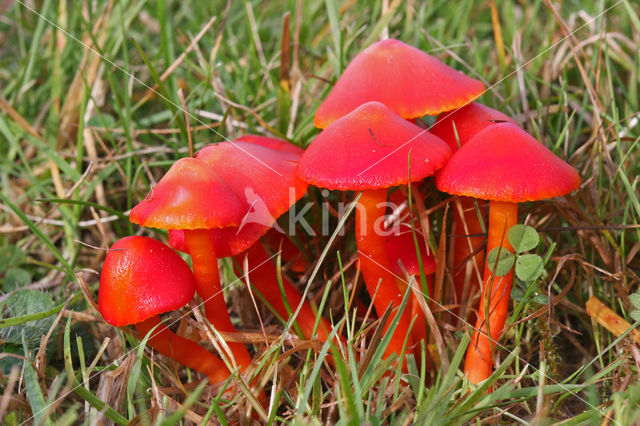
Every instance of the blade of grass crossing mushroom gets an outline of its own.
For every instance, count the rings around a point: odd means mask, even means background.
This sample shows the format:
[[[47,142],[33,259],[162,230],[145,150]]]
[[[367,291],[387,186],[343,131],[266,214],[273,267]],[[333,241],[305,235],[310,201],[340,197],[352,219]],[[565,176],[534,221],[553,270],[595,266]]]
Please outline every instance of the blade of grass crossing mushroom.
[[[361,193],[358,193],[347,209],[337,225],[335,230],[329,239],[319,257],[313,270],[308,280],[301,297],[302,301],[306,300],[310,286],[318,273],[323,262],[326,257],[333,242],[336,238],[354,209],[355,209],[356,204],[361,196]],[[303,304],[301,302],[296,308],[287,322],[284,331],[288,331],[291,327],[297,316],[302,308]],[[285,334],[283,332],[283,340]]]
[[[291,317],[292,312],[293,312],[289,303],[287,296],[285,292],[282,274],[281,266],[281,258],[282,248],[280,247],[278,255],[276,257],[276,276],[281,297],[284,305],[289,317]],[[298,322],[294,320],[293,325],[295,332],[302,338],[304,338],[304,334]],[[300,306],[304,303],[304,299],[300,301]]]
[[[382,318],[386,321],[380,321],[379,327],[383,327],[384,335],[377,343],[372,339],[371,345],[374,351],[367,368],[362,375],[362,380],[365,381],[368,375],[369,378],[374,376],[375,370],[379,368],[395,331],[402,317],[402,314],[406,308],[410,293],[410,289],[408,287],[406,292],[405,290],[400,306],[396,309],[394,305],[393,309],[395,312],[390,323],[388,323],[388,319],[391,315],[391,306],[390,304]],[[410,334],[409,332],[404,338],[402,347],[400,353],[388,356],[387,361],[396,360],[396,355],[401,359],[404,359],[407,349],[407,345]],[[408,327],[410,332],[413,324],[413,320]],[[403,363],[398,363],[398,368],[401,368]],[[390,361],[389,365],[393,364]],[[402,375],[398,373],[400,377]]]

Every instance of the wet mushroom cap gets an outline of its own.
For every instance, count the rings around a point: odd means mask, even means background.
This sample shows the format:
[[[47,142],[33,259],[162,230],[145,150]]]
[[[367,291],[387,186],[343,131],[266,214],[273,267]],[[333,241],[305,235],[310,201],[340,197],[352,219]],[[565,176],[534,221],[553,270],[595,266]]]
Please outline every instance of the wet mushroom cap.
[[[273,226],[277,218],[286,212],[298,200],[305,194],[308,184],[297,178],[294,173],[303,150],[285,141],[273,138],[251,135],[246,135],[232,142],[225,142],[207,146],[197,153],[196,159],[209,167],[241,201],[243,213],[239,223],[211,230],[216,248],[216,252],[219,257],[227,257],[235,255],[247,249]],[[179,230],[169,230],[170,246],[185,252],[184,233]]]
[[[139,236],[130,236],[117,241],[107,253],[101,273],[98,300],[99,311],[109,324],[120,327],[141,322],[156,315],[181,308],[193,298],[195,290],[195,279],[191,270],[185,261],[168,246],[151,238]]]
[[[509,117],[501,112],[476,102],[474,102],[454,111],[442,113],[436,121],[429,131],[442,139],[449,145],[454,153],[471,138],[488,126],[500,122],[507,122],[516,123]]]
[[[380,102],[368,102],[333,123],[318,135],[304,153],[299,163],[297,172],[301,179],[318,187],[341,190],[381,189],[424,179],[443,166],[451,155],[451,150],[442,140],[395,114]]]
[[[439,190],[450,194],[466,196],[482,199],[517,203],[552,198],[566,194],[578,188],[580,184],[580,178],[576,170],[559,158],[533,137],[512,123],[499,123],[487,127],[471,139],[454,155],[436,177],[436,185]]]
[[[206,163],[194,158],[183,158],[174,163],[158,183],[149,193],[146,198],[132,209],[129,218],[131,222],[147,227],[167,229],[205,229],[236,225],[240,224],[246,212],[245,206],[236,194],[227,185]]]
[[[210,167],[248,206],[244,213],[249,213],[248,207],[259,208],[266,207],[265,216],[253,218],[257,220],[273,220],[288,210],[293,202],[302,197],[309,186],[294,175],[301,153],[300,151],[294,152],[241,141],[235,141],[209,145],[205,147],[197,153],[196,158]],[[258,215],[262,212],[256,211]]]
[[[347,67],[315,114],[314,123],[318,128],[325,128],[334,121],[350,112],[360,105],[370,101],[382,102],[397,114],[404,118],[412,118],[438,114],[444,111],[449,111],[473,101],[483,93],[485,88],[483,83],[449,67],[436,58],[416,48],[394,39],[388,39],[374,43],[357,55]]]

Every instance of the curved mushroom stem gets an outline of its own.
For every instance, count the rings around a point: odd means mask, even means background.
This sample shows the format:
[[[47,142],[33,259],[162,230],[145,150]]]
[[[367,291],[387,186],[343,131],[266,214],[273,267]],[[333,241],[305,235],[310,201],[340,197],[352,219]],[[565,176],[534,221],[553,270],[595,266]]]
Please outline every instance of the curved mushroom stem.
[[[290,315],[282,298],[277,279],[277,271],[261,242],[257,241],[245,252],[249,263],[249,279],[251,283],[266,300],[280,317],[286,320]],[[316,315],[309,303],[305,300],[297,317],[296,321],[305,338],[312,339],[316,319]],[[295,311],[302,300],[302,296],[288,279],[283,276],[282,283],[284,292],[291,310]],[[331,331],[331,324],[321,316],[316,333],[317,338],[324,343],[327,339]],[[241,266],[244,260],[244,254],[234,256]]]
[[[195,230],[185,230],[185,241],[192,259],[197,292],[203,299],[206,317],[213,326],[220,331],[235,332],[235,328],[231,322],[221,286],[214,243],[210,231],[197,229]],[[228,342],[228,345],[237,363],[243,369],[251,364],[252,360],[246,347],[241,343]]]
[[[474,199],[469,197],[459,196],[453,206],[453,221],[456,235],[452,238],[454,272],[453,277],[456,296],[456,303],[463,303],[478,290],[482,282],[482,270],[483,252],[479,248],[484,244],[483,236],[469,237],[471,235],[484,233],[477,214]],[[456,309],[464,319],[466,311]],[[476,318],[470,318],[469,322],[473,322]],[[486,217],[482,214],[484,221]]]
[[[494,349],[502,334],[507,315],[513,274],[513,270],[501,277],[493,276],[486,261],[485,264],[483,294],[474,332],[468,349],[465,361],[465,371],[468,375],[471,383],[478,383],[488,378],[492,371]],[[510,228],[517,224],[517,203],[490,201],[487,254],[494,248],[501,246],[512,251],[513,249],[507,238],[507,233]]]
[[[359,198],[356,210],[356,239],[359,255],[360,268],[368,291],[372,298],[376,295],[373,302],[378,315],[382,316],[391,303],[394,308],[393,318],[402,302],[402,296],[395,278],[391,271],[391,267],[387,252],[385,237],[380,234],[381,229],[376,229],[376,223],[383,220],[386,208],[387,188],[377,190],[365,190]],[[407,339],[407,351],[413,350],[413,337],[409,334],[411,306],[406,306],[385,352],[386,357],[392,353],[400,354],[405,341]]]
[[[157,315],[135,325],[139,334],[143,337],[149,333],[156,325],[158,326],[153,332],[147,341],[149,345],[160,353],[171,358],[184,365],[200,372],[204,374],[208,377],[210,384],[214,384],[219,383],[227,379],[231,374],[221,359],[197,344],[197,343],[174,333],[162,323],[158,316]]]

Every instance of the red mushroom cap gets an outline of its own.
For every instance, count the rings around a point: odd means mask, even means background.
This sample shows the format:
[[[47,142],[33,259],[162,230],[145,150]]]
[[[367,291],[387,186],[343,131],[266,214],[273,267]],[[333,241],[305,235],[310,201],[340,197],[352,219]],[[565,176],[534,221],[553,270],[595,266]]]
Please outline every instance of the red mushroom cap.
[[[247,205],[246,213],[250,213],[248,207],[260,208],[259,203],[269,211],[256,211],[257,215],[264,213],[264,217],[255,216],[253,220],[264,220],[272,222],[263,225],[270,225],[275,219],[288,210],[293,203],[304,195],[307,189],[308,185],[296,177],[295,172],[302,151],[298,149],[294,151],[289,149],[293,146],[281,140],[286,149],[278,149],[249,142],[235,141],[209,145],[205,147],[197,153],[196,158],[206,164],[216,172],[223,180]]]
[[[405,273],[400,266],[400,261],[409,275],[420,275],[420,269],[412,233],[410,230],[392,236],[386,240],[386,246],[389,258],[391,262],[392,272],[403,278]],[[424,275],[433,274],[436,270],[436,265],[435,258],[428,253],[422,236],[418,235],[418,243],[422,259]]]
[[[436,177],[436,185],[439,190],[452,194],[505,202],[519,202],[539,200],[564,195],[578,188],[580,183],[580,178],[576,170],[556,156],[536,139],[512,123],[499,123],[487,127],[466,143],[449,161]]]
[[[381,189],[408,183],[410,175],[412,181],[418,181],[430,175],[443,166],[451,154],[450,148],[440,139],[396,115],[380,102],[368,102],[333,123],[319,134],[307,149],[300,160],[297,173],[304,181],[323,188],[345,190]],[[409,174],[409,158],[412,172]]]
[[[272,138],[249,135],[232,142],[226,142],[207,146],[197,153],[196,159],[215,171],[216,175],[242,200],[243,216],[239,222],[231,226],[211,230],[218,258],[232,256],[246,250],[272,227],[276,219],[287,211],[306,192],[308,185],[295,176],[296,167],[303,150],[287,142]],[[183,232],[176,230],[169,231],[171,246],[182,251],[186,251]]]
[[[186,304],[193,298],[195,290],[195,279],[189,267],[184,260],[170,248],[164,244],[151,238],[139,236],[121,238],[110,249],[106,256],[100,278],[98,301],[99,310],[106,321],[113,326],[122,326],[138,323],[161,313],[178,309]]]
[[[426,53],[393,38],[374,43],[356,56],[348,66],[316,113],[314,120],[316,127],[325,128],[334,121],[350,112],[360,105],[370,101],[379,101],[404,118],[411,118],[438,114],[464,105],[480,96],[484,90],[484,84],[453,69]]]
[[[511,118],[501,112],[476,102],[475,102],[451,112],[447,112],[440,115],[433,126],[430,128],[430,132],[436,135],[445,141],[454,153],[470,139],[486,127],[497,122],[510,122],[516,124]]]
[[[168,229],[205,229],[236,225],[240,224],[246,212],[244,205],[238,197],[216,173],[205,163],[193,158],[182,158],[172,165],[170,169],[150,192],[146,198],[132,209],[129,217],[131,222],[148,227]]]

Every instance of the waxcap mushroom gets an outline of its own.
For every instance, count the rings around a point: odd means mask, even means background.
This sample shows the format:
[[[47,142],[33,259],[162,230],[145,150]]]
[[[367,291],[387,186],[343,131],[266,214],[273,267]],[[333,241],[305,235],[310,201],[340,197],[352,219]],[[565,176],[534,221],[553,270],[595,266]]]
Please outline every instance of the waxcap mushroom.
[[[386,106],[379,102],[367,102],[334,122],[317,136],[301,157],[297,171],[301,179],[316,186],[329,189],[348,190],[380,189],[408,183],[410,177],[412,181],[419,181],[432,174],[444,165],[451,154],[451,150],[442,140],[395,114]],[[409,159],[411,170],[409,174]]]
[[[444,111],[452,110],[468,103],[479,97],[485,90],[484,84],[446,65],[438,59],[416,48],[394,39],[385,39],[372,44],[356,56],[347,67],[315,114],[314,123],[316,127],[325,128],[334,121],[350,112],[360,105],[370,101],[381,101],[397,114],[404,118],[414,118],[426,115],[436,115]]]
[[[295,173],[298,162],[303,150],[296,146],[278,139],[254,135],[245,135],[231,143],[227,142],[207,146],[197,153],[196,158],[210,168],[242,202],[243,216],[239,223],[210,230],[219,257],[230,257],[247,250],[250,246],[272,228],[277,218],[283,214],[298,200],[305,194],[308,184],[297,178]],[[184,241],[184,233],[180,230],[169,230],[170,246],[182,251],[187,251]]]
[[[206,163],[194,158],[182,158],[172,165],[168,171],[142,202],[136,205],[130,212],[129,219],[133,223],[148,227],[167,229],[205,229],[236,225],[240,224],[246,211],[245,206],[240,199],[227,185]]]
[[[187,263],[170,248],[157,240],[140,236],[131,236],[120,239],[110,249],[105,259],[101,276],[98,303],[101,314],[108,323],[117,327],[138,323],[156,315],[181,308],[193,298],[195,291],[195,280],[192,272]]]
[[[518,223],[518,202],[539,200],[563,195],[579,187],[580,179],[575,169],[557,157],[541,143],[514,124],[508,122],[488,126],[465,144],[449,161],[436,178],[436,185],[440,190],[453,194],[490,200],[487,242],[487,254],[499,247],[508,250],[514,250],[509,241],[504,238],[506,232]],[[479,383],[491,375],[496,342],[502,335],[506,321],[513,277],[512,270],[501,276],[495,276],[485,260],[483,288],[476,321],[476,328],[466,354],[465,369],[471,383]]]
[[[452,194],[484,199],[517,203],[551,198],[569,193],[579,187],[580,178],[576,170],[555,155],[541,143],[513,123],[499,123],[487,127],[471,139],[454,155],[436,177],[436,185],[439,190]]]
[[[140,236],[130,236],[117,241],[107,253],[101,274],[98,301],[99,310],[106,321],[115,326],[134,325],[141,337],[148,336],[147,344],[162,354],[205,374],[212,385],[229,379],[230,372],[222,360],[196,343],[171,331],[161,320],[159,314],[177,309],[187,304],[194,296],[196,281],[189,267],[180,256],[164,244],[151,238]]]
[[[356,238],[360,267],[369,295],[376,295],[373,302],[379,316],[391,305],[397,310],[401,307],[402,297],[396,278],[391,272],[384,238],[376,228],[376,223],[385,213],[388,191],[390,187],[424,179],[443,166],[451,154],[450,148],[437,137],[395,114],[381,102],[367,102],[331,124],[318,135],[304,153],[298,165],[297,174],[305,181],[316,186],[331,189],[363,191],[356,204]],[[400,354],[405,342],[413,351],[413,339],[410,333],[410,314],[408,309],[403,311],[391,340],[386,348],[385,355]]]
[[[481,206],[476,210],[477,202],[473,198],[461,196],[453,204],[452,213],[454,234],[450,237],[449,247],[452,252],[453,266],[452,270],[456,301],[462,305],[475,293],[482,283],[481,268],[484,257],[484,251],[485,239],[480,236],[470,236],[484,233],[484,229],[480,219],[486,223],[485,209]],[[442,113],[429,130],[447,143],[454,153],[485,128],[500,122],[511,122],[515,124],[513,120],[501,112],[476,102],[474,102],[454,111]]]
[[[246,225],[247,230],[256,228],[261,235],[273,225],[276,215],[289,208],[288,198],[302,197],[307,185],[296,181],[294,173],[298,154],[287,152],[281,153],[264,146],[243,142],[226,142],[203,148],[195,158],[185,158],[178,160],[150,193],[148,197],[132,209],[129,217],[132,222],[145,226],[184,230],[186,246],[192,259],[197,291],[202,298],[207,319],[221,331],[235,331],[227,310],[222,290],[216,258],[216,245],[210,231],[213,229]],[[251,362],[251,356],[242,343],[234,342],[228,344],[239,365],[245,369]],[[279,180],[289,185],[284,192],[286,201],[282,197],[283,191],[274,189]],[[289,188],[293,188],[294,196],[290,195]],[[272,158],[279,160],[269,165]],[[271,205],[277,206],[270,210]]]

